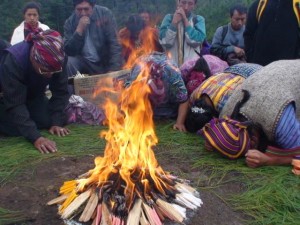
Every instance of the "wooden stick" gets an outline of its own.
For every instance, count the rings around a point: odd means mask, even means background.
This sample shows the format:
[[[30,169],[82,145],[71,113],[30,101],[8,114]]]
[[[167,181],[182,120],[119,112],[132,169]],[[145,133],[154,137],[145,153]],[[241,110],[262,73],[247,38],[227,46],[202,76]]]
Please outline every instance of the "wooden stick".
[[[142,210],[140,220],[139,221],[141,225],[150,225],[150,224],[145,215],[143,211]]]
[[[94,189],[94,191],[91,194],[91,195],[87,204],[84,210],[79,219],[80,222],[88,222],[91,218],[97,206],[98,202],[98,196]]]
[[[138,198],[135,203],[134,206],[129,213],[127,220],[127,221],[126,225],[139,225],[139,220],[141,216],[141,212],[142,210],[141,206],[142,204],[142,200],[139,198]]]
[[[156,203],[158,206],[163,212],[167,217],[176,222],[182,223],[184,219],[181,215],[171,204],[160,199],[157,199]]]
[[[103,200],[102,205],[102,216],[101,223],[99,224],[104,225],[112,225],[112,220],[111,215],[107,206],[105,202]]]
[[[67,219],[71,217],[80,207],[81,206],[85,203],[90,196],[91,193],[91,189],[90,189],[85,192],[81,193],[77,198],[75,198],[73,202],[66,208],[65,209],[62,215],[61,214],[62,219]]]
[[[97,208],[96,212],[97,211],[95,220],[95,222],[96,220],[95,225],[99,225],[101,221],[102,215],[102,205],[100,204],[98,204]]]
[[[60,204],[68,198],[69,194],[64,194],[66,195],[62,195],[54,199],[53,199],[48,202],[47,201],[47,205]]]
[[[183,38],[184,33],[183,29],[183,25],[182,22],[179,22],[177,26],[177,30],[178,46],[178,66],[180,67],[183,63],[183,45],[184,47]]]

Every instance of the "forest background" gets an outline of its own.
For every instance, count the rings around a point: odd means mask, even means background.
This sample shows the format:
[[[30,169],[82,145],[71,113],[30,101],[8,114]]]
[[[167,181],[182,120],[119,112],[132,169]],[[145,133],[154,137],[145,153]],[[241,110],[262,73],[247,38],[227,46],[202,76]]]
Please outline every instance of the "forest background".
[[[136,13],[142,8],[148,9],[152,14],[152,21],[154,25],[159,26],[164,16],[168,13],[173,13],[175,9],[177,0],[96,0],[97,4],[107,7],[112,10],[116,18],[119,30],[123,26],[129,15]],[[194,10],[195,14],[201,15],[205,18],[207,34],[207,38],[210,42],[216,29],[216,28],[229,22],[229,10],[232,5],[239,3],[249,6],[254,0],[198,0],[197,3],[196,9]],[[46,24],[51,28],[57,30],[63,34],[63,28],[65,20],[69,17],[74,9],[72,0],[41,0],[37,2],[41,3],[41,10],[40,21]],[[18,26],[23,20],[22,9],[25,3],[30,1],[22,0],[0,0],[0,38],[9,41],[13,32],[14,28]]]

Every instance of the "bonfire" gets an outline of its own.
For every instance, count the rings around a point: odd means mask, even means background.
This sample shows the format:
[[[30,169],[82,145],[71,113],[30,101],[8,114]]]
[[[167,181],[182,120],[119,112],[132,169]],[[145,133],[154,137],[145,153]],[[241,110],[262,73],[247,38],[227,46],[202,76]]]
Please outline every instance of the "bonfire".
[[[108,98],[105,105],[105,112],[107,119],[108,130],[100,132],[100,136],[106,140],[104,156],[95,158],[95,167],[86,173],[74,180],[64,182],[60,189],[60,196],[50,201],[48,205],[59,204],[58,212],[63,220],[77,220],[81,222],[88,222],[93,225],[105,224],[120,225],[126,224],[131,225],[145,224],[160,225],[166,219],[179,223],[184,223],[187,209],[196,210],[202,203],[198,192],[185,181],[163,170],[155,158],[154,147],[159,142],[154,129],[153,114],[151,104],[149,100],[149,95],[151,91],[149,87],[149,65],[141,65],[142,70],[136,80],[127,88],[123,89],[117,101]]]

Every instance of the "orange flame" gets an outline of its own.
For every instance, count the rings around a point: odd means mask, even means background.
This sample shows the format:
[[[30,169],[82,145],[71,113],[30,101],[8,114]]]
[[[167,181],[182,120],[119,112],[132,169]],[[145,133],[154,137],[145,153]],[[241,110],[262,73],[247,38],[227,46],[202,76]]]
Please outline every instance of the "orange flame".
[[[129,206],[132,202],[133,195],[136,190],[136,182],[140,182],[144,188],[144,193],[138,193],[145,196],[150,194],[149,181],[150,176],[156,188],[161,194],[165,195],[165,189],[171,189],[168,184],[164,182],[161,176],[165,174],[163,170],[158,164],[153,151],[153,147],[159,142],[154,130],[153,115],[151,104],[149,100],[150,88],[148,84],[149,69],[146,65],[142,65],[142,70],[136,80],[127,88],[123,90],[119,98],[119,103],[117,104],[112,100],[108,99],[105,105],[105,109],[109,130],[101,132],[101,136],[105,138],[107,142],[105,149],[104,156],[95,158],[95,168],[89,171],[90,176],[88,178],[79,180],[78,190],[80,191],[89,186],[95,184],[99,187],[102,187],[110,181],[110,177],[118,173],[120,177],[126,184],[124,191],[125,200]]]
[[[158,33],[157,29],[148,26],[142,30],[139,35],[138,40],[136,40],[133,44],[133,41],[129,39],[130,34],[128,34],[120,35],[120,42],[123,48],[123,54],[128,54],[128,58],[124,66],[122,67],[125,69],[131,68],[135,62],[137,58],[141,56],[142,55],[148,54],[154,51],[158,51],[159,49]]]

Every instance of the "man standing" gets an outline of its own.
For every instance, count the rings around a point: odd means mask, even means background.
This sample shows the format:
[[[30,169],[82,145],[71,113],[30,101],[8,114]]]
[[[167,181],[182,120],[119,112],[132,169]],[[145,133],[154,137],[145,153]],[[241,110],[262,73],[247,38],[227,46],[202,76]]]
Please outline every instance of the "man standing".
[[[174,62],[179,66],[187,60],[192,58],[197,57],[197,55],[194,50],[200,51],[201,45],[206,37],[205,21],[203,17],[192,13],[196,5],[197,0],[178,0],[177,8],[174,14],[169,14],[165,16],[162,22],[160,29],[160,33],[159,38],[161,44],[165,50]]]
[[[246,56],[248,61],[251,62],[260,64],[264,66],[274,61],[282,59],[295,59],[300,58],[300,33],[297,15],[299,19],[300,8],[299,4],[294,0],[287,0],[283,1],[273,0],[256,0],[249,8],[248,16],[244,35]],[[295,2],[294,7],[296,8],[293,8],[293,2]]]
[[[95,4],[95,0],[73,0],[75,11],[66,21],[64,27],[64,35],[65,51],[68,56],[67,73],[69,77],[75,75],[78,70],[81,73],[86,73],[91,75],[105,73],[109,71],[115,71],[120,69],[122,64],[121,53],[121,48],[118,42],[117,35],[117,29],[115,19],[110,10],[104,7]]]
[[[244,47],[244,41],[243,34],[245,29],[245,25],[247,13],[247,8],[242,5],[236,5],[230,8],[230,23],[226,25],[219,27],[216,31],[213,38],[212,45],[210,50],[211,54],[215,55],[222,59],[222,60],[227,61],[229,65],[238,64],[236,63],[246,62]]]

